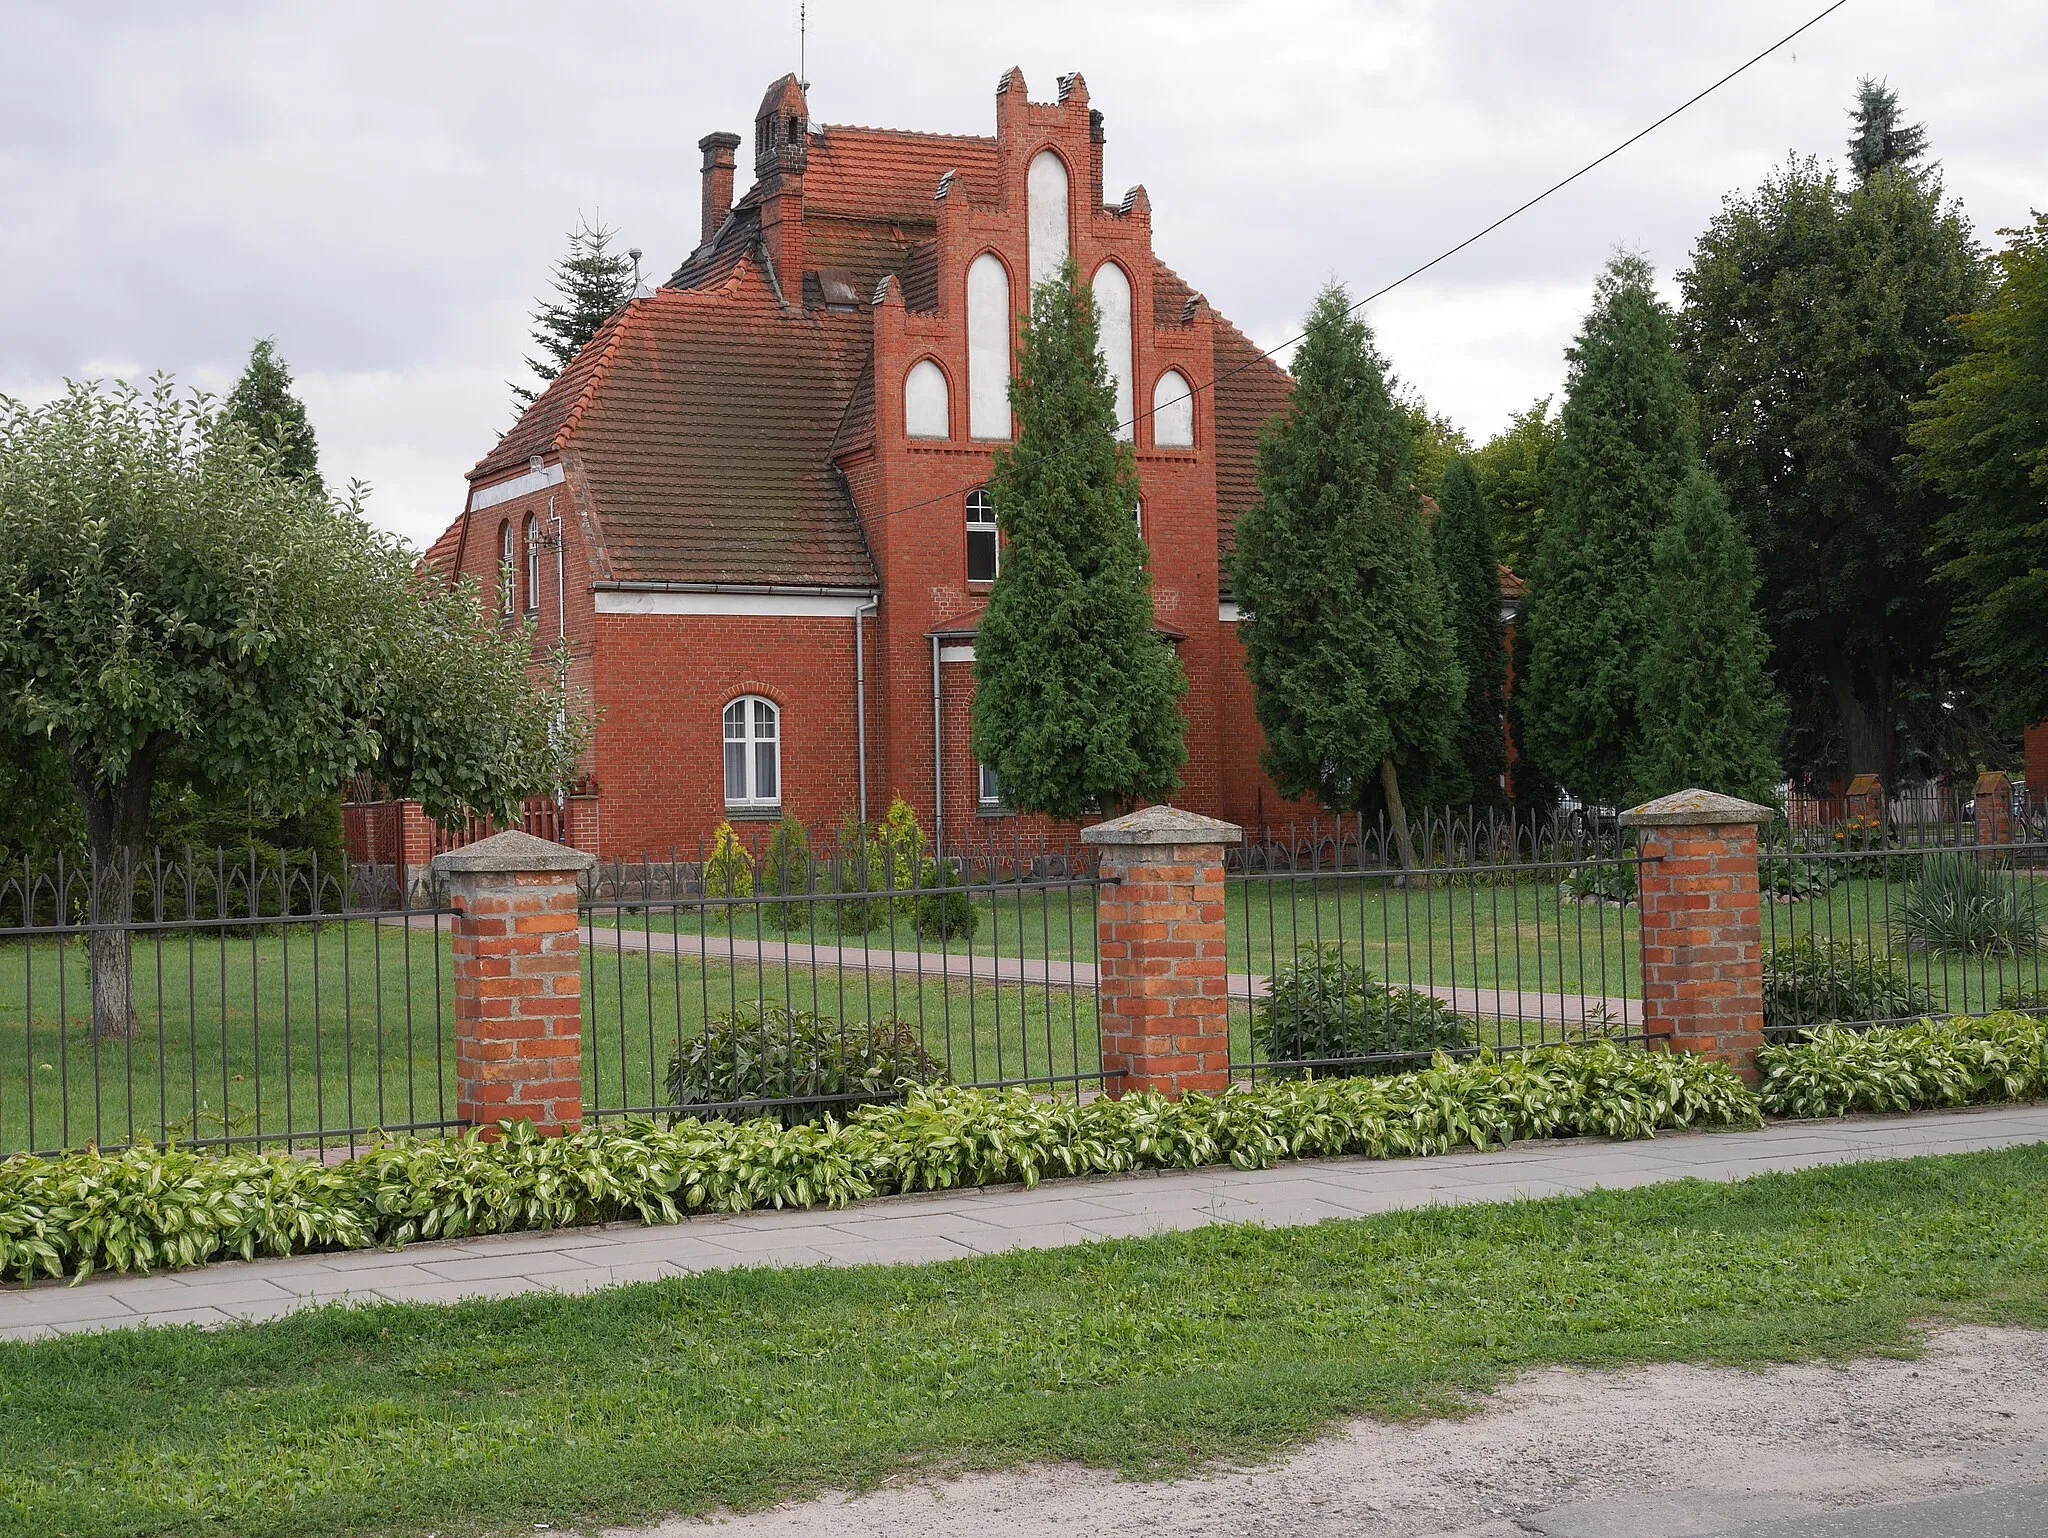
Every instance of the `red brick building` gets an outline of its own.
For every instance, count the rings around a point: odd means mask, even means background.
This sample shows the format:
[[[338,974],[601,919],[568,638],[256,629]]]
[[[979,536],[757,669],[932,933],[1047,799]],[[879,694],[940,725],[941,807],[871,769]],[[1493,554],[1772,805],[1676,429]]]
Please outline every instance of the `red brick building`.
[[[947,842],[979,837],[1004,811],[985,786],[968,740],[975,630],[999,556],[981,485],[1013,426],[1006,387],[1029,286],[1072,256],[1103,308],[1105,351],[1136,455],[1160,626],[1175,635],[1190,683],[1183,806],[1242,822],[1281,810],[1257,764],[1259,740],[1222,563],[1237,515],[1253,500],[1258,433],[1284,407],[1291,381],[1154,254],[1145,190],[1105,194],[1102,120],[1078,75],[1062,78],[1056,102],[1031,103],[1015,69],[998,83],[992,137],[812,125],[803,89],[789,76],[770,87],[753,128],[753,186],[734,202],[736,135],[702,139],[702,241],[664,285],[616,315],[470,474],[469,504],[429,557],[497,589],[507,616],[530,614],[573,648],[573,677],[602,711],[576,836],[609,856],[694,844],[722,820],[793,815],[820,829],[903,795]]]

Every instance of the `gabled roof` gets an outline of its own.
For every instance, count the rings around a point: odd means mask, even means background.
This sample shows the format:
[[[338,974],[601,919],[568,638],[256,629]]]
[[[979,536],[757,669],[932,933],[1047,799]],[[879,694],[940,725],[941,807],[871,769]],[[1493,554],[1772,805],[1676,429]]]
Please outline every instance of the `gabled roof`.
[[[1258,501],[1257,456],[1260,438],[1267,422],[1287,411],[1293,380],[1220,314],[1215,314],[1213,331],[1215,448],[1219,555],[1222,587],[1228,592],[1228,560],[1234,548],[1236,519]]]

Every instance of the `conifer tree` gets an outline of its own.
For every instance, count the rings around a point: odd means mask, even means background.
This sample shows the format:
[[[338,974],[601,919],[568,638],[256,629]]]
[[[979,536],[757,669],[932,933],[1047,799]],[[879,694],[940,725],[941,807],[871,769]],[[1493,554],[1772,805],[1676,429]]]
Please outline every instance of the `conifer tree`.
[[[1862,182],[1891,167],[1910,167],[1926,153],[1928,132],[1923,124],[1902,125],[1897,94],[1878,80],[1866,76],[1859,81],[1857,103],[1851,110],[1852,131],[1847,145],[1850,168]]]
[[[632,298],[632,261],[609,250],[617,229],[585,221],[569,232],[569,253],[555,266],[551,279],[557,297],[536,307],[532,337],[544,356],[525,359],[543,386],[552,381],[615,312]],[[539,391],[514,384],[511,388],[522,411],[536,399]]]
[[[293,395],[291,374],[285,362],[276,355],[274,338],[256,339],[244,372],[221,406],[224,417],[242,424],[256,440],[275,452],[274,469],[286,479],[305,483],[314,490],[324,492],[324,483],[319,469],[317,443],[303,404]]]
[[[1757,582],[1749,545],[1731,516],[1725,496],[1704,469],[1695,470],[1679,492],[1672,520],[1652,541],[1652,585],[1657,613],[1651,644],[1641,659],[1639,705],[1642,733],[1630,799],[1644,801],[1683,789],[1700,788],[1768,804],[1776,801],[1782,776],[1776,752],[1786,710],[1767,669],[1769,644],[1754,604]]]
[[[1284,795],[1315,795],[1335,810],[1364,810],[1383,801],[1405,867],[1415,866],[1402,789],[1433,781],[1456,756],[1456,724],[1465,687],[1413,475],[1411,422],[1389,390],[1384,362],[1341,285],[1319,294],[1293,362],[1297,382],[1286,417],[1267,432],[1259,453],[1260,502],[1240,517],[1231,569],[1233,591],[1245,612],[1239,626],[1266,744],[1262,761]]]
[[[1523,714],[1531,750],[1564,788],[1590,803],[1617,805],[1629,792],[1642,742],[1637,706],[1639,664],[1653,637],[1657,615],[1649,580],[1651,542],[1670,517],[1679,488],[1697,465],[1694,409],[1675,347],[1673,318],[1653,290],[1651,269],[1641,257],[1621,253],[1611,260],[1597,284],[1594,305],[1571,349],[1562,439],[1553,453],[1544,529],[1529,578],[1530,671],[1523,692]]]
[[[1490,511],[1469,457],[1453,459],[1443,473],[1433,551],[1449,597],[1449,617],[1467,686],[1458,726],[1456,752],[1441,781],[1442,797],[1451,806],[1498,807],[1503,803],[1502,778],[1506,769],[1504,721],[1506,658],[1498,561],[1495,556]]]
[[[971,736],[977,757],[993,769],[1017,810],[1071,819],[1097,807],[1110,814],[1165,797],[1177,788],[1185,759],[1184,674],[1173,648],[1157,629],[1146,550],[1135,519],[1140,496],[1132,449],[1118,440],[1115,393],[1101,357],[1095,301],[1069,261],[1060,275],[1035,289],[1011,393],[1020,428],[1014,447],[998,450],[989,488],[1005,547],[977,638]]]

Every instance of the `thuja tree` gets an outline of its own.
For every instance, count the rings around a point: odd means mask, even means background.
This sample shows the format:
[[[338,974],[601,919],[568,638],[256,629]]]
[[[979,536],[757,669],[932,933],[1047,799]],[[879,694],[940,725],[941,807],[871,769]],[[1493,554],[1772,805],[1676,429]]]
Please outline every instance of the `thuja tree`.
[[[1627,796],[1643,740],[1637,706],[1639,665],[1655,631],[1656,613],[1650,582],[1651,543],[1670,517],[1679,488],[1697,465],[1694,409],[1676,349],[1673,318],[1654,292],[1650,267],[1639,256],[1614,257],[1596,286],[1595,303],[1571,349],[1561,439],[1552,454],[1543,532],[1528,578],[1529,674],[1519,685],[1526,736],[1536,757],[1565,788],[1591,803],[1617,804]]]
[[[1638,706],[1642,733],[1631,799],[1643,801],[1684,789],[1701,788],[1768,804],[1776,800],[1781,779],[1777,748],[1785,718],[1784,705],[1768,672],[1769,645],[1754,605],[1756,577],[1747,541],[1729,513],[1725,496],[1705,470],[1696,470],[1680,490],[1671,522],[1653,539],[1651,575],[1657,622],[1642,660]]]
[[[1020,429],[1014,447],[997,451],[989,487],[1004,548],[1000,567],[977,636],[971,736],[977,757],[994,769],[1010,802],[1019,810],[1072,819],[1093,808],[1114,812],[1165,797],[1177,788],[1185,759],[1184,674],[1175,652],[1156,627],[1147,554],[1136,523],[1139,489],[1131,447],[1118,441],[1115,394],[1100,354],[1095,301],[1069,264],[1061,275],[1035,288],[1011,393]]]
[[[222,404],[223,415],[241,424],[252,437],[272,448],[274,473],[304,482],[316,490],[325,490],[319,467],[317,441],[304,407],[292,391],[292,378],[286,363],[277,356],[273,338],[257,339],[241,378]]]
[[[55,750],[82,816],[103,921],[89,945],[96,1036],[132,1032],[126,935],[135,868],[146,848],[153,789],[174,760],[211,792],[247,794],[270,806],[297,807],[365,772],[444,819],[468,810],[507,814],[522,796],[561,784],[580,755],[588,725],[559,680],[538,682],[530,634],[489,624],[474,586],[452,588],[419,570],[411,552],[366,524],[356,499],[334,503],[306,482],[278,473],[276,448],[160,377],[149,392],[79,383],[41,408],[0,398],[0,729]]]
[[[1408,414],[1389,391],[1385,365],[1341,285],[1319,294],[1293,362],[1296,384],[1287,413],[1260,444],[1259,501],[1239,519],[1231,587],[1245,613],[1239,627],[1265,741],[1262,761],[1284,795],[1313,794],[1331,808],[1364,810],[1382,799],[1405,866],[1414,867],[1402,783],[1433,782],[1456,757],[1456,724],[1466,690],[1413,474],[1413,436]]]
[[[2048,718],[2048,214],[2036,214],[2032,226],[2007,232],[2011,241],[1996,259],[2001,279],[1989,302],[1961,323],[1971,351],[1939,375],[1912,433],[1920,472],[1946,494],[1950,508],[1940,529],[1946,562],[1939,574],[1954,600],[1953,645],[1959,663],[1979,680],[2006,730]]]
[[[1927,552],[1950,505],[1941,483],[1913,476],[1906,457],[1912,408],[1937,372],[1962,358],[1968,343],[1954,317],[1980,308],[1987,289],[1969,226],[1934,174],[1914,168],[1920,145],[1891,123],[1858,121],[1857,173],[1847,178],[1796,158],[1751,194],[1731,197],[1700,238],[1680,282],[1685,298],[1682,333],[1690,378],[1700,398],[1706,458],[1755,549],[1778,675],[1795,708],[1787,765],[1805,783],[1870,771],[1891,783],[1910,772],[1941,767],[1958,724],[1974,713],[1941,658],[1948,608]]]
[[[1489,507],[1469,458],[1452,459],[1442,477],[1433,551],[1449,597],[1449,618],[1466,687],[1457,722],[1455,751],[1439,788],[1450,805],[1497,807],[1504,803],[1506,643],[1499,574]]]
[[[532,337],[542,355],[525,359],[543,387],[558,375],[613,314],[632,298],[632,260],[610,249],[617,230],[585,220],[569,233],[567,254],[556,264],[551,276],[554,298],[542,302],[534,311]],[[537,398],[538,390],[514,384],[511,392],[522,410]]]

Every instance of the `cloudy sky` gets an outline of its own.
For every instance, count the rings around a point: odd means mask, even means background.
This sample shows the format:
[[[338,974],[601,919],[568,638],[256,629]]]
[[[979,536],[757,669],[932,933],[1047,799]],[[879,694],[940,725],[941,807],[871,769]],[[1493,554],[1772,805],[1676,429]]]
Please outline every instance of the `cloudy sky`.
[[[299,378],[331,479],[369,481],[376,521],[423,544],[460,509],[463,473],[507,426],[532,304],[578,215],[603,218],[663,276],[696,241],[699,136],[716,128],[747,133],[764,85],[796,64],[796,0],[717,4],[208,3],[63,5],[0,0],[0,392],[41,398],[68,376],[140,376],[159,369],[212,390],[230,386],[255,336],[272,335]],[[1400,274],[1634,132],[1819,9],[1826,0],[1349,0],[1036,0],[1031,4],[810,0],[808,72],[816,121],[990,133],[996,79],[1017,63],[1038,100],[1078,68],[1108,122],[1107,186],[1147,185],[1159,253],[1258,340],[1284,341],[1325,279],[1368,291]],[[1618,244],[1644,251],[1668,279],[1726,192],[1752,186],[1791,152],[1839,156],[1856,78],[1885,76],[1930,131],[1949,184],[1986,240],[2048,202],[2048,7],[2035,0],[1852,0],[1792,46],[1567,191],[1369,312],[1399,373],[1479,440],[1561,381],[1563,349],[1600,262]]]

